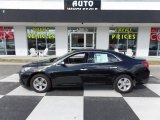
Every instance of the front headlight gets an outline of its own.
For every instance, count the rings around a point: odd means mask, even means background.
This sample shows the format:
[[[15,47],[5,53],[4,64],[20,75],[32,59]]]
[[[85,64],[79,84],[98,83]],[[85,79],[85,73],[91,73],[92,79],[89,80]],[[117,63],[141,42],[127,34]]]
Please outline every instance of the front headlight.
[[[21,72],[25,72],[31,69],[33,67],[23,67],[21,70]]]

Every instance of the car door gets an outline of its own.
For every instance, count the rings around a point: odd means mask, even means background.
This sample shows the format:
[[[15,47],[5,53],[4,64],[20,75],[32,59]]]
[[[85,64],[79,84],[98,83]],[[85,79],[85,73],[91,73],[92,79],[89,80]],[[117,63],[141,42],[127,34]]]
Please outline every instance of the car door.
[[[80,76],[81,71],[83,71],[84,66],[87,61],[87,57],[88,53],[86,52],[78,52],[80,53],[76,53],[66,58],[56,65],[56,73],[54,70],[52,76],[55,81],[55,84],[59,86],[64,85],[62,86],[67,85],[82,85],[82,80]]]
[[[84,83],[110,83],[112,79],[118,71],[118,63],[120,60],[113,55],[109,53],[105,52],[92,52],[91,54],[91,58],[89,58],[90,62],[91,63],[88,63],[85,67],[86,71],[84,75],[83,73],[83,79]]]

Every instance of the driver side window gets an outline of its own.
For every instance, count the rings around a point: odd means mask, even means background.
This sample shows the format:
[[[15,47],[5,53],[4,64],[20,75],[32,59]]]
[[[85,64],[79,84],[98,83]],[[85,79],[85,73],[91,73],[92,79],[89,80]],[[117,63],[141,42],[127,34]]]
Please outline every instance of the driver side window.
[[[74,64],[87,63],[88,55],[88,53],[79,53],[75,54],[65,59],[64,58],[64,63],[67,64]]]

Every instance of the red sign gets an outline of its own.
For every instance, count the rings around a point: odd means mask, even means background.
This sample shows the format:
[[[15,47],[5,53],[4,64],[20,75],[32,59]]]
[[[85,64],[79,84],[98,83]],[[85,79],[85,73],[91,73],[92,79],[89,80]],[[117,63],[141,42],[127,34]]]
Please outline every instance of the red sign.
[[[15,39],[14,38],[13,29],[13,27],[4,27],[0,26],[0,39],[11,40]]]
[[[151,28],[151,32],[158,32],[158,28]]]
[[[0,31],[12,31],[13,29],[13,27],[4,27],[0,26]]]
[[[160,43],[160,28],[151,28],[150,40],[155,41],[159,41]]]
[[[7,32],[9,33],[5,32],[0,32],[0,38],[3,39],[9,40],[13,40],[14,38],[13,32]]]

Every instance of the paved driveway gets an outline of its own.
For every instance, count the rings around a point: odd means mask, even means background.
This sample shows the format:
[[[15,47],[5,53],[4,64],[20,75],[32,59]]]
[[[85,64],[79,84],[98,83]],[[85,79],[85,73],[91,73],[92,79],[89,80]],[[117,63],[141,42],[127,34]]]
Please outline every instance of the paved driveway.
[[[112,86],[106,86],[108,85],[100,86],[85,86],[84,88],[70,89],[72,88],[62,89],[56,89],[49,92],[40,94],[33,91],[29,89],[23,88],[18,82],[19,77],[16,73],[20,66],[6,66],[2,65],[4,66],[0,66],[1,70],[5,69],[4,75],[7,76],[0,79],[0,120],[26,120],[24,119],[32,120],[65,120],[140,120],[138,119],[145,120],[156,120],[160,119],[160,113],[159,115],[160,105],[160,80],[153,76],[150,77],[150,81],[148,84],[136,86],[131,93],[123,94],[118,93],[114,91]]]
[[[8,76],[18,72],[20,69],[21,65],[6,65],[2,64],[4,65],[0,65],[0,79],[4,78]]]
[[[154,65],[156,66],[152,66],[150,67],[151,75],[152,75],[157,78],[160,79],[160,65],[158,66]]]

